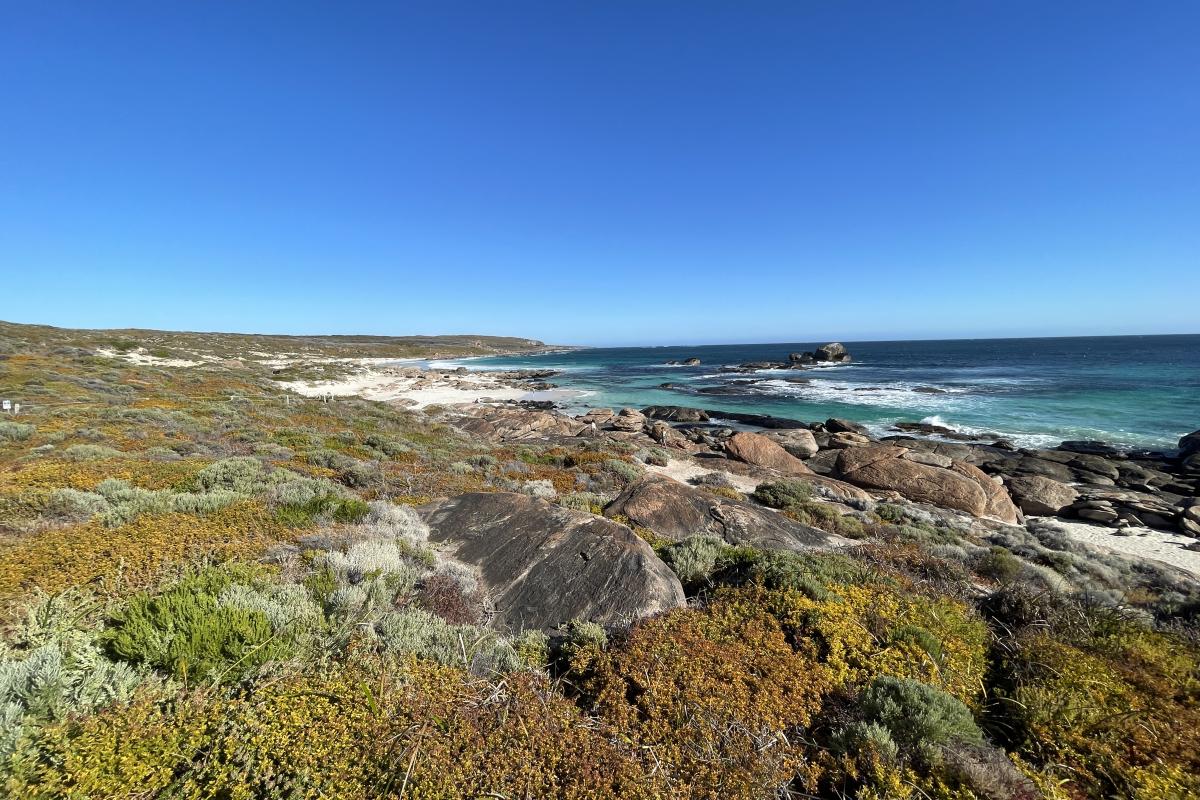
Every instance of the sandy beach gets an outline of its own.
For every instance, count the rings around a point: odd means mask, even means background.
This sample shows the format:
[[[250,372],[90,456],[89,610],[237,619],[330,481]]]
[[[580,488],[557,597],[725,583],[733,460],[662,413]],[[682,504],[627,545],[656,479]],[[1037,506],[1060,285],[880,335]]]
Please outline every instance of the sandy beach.
[[[560,401],[575,396],[577,392],[556,389],[534,390],[515,385],[503,376],[485,372],[446,372],[405,367],[397,369],[367,367],[357,374],[344,379],[329,381],[293,381],[280,383],[280,387],[307,397],[331,396],[335,397],[356,396],[371,400],[398,403],[411,408],[423,408],[436,405],[455,405],[523,400],[538,401]]]
[[[1119,529],[1077,521],[1053,519],[1054,526],[1064,531],[1073,539],[1105,551],[1133,557],[1157,561],[1176,567],[1200,578],[1200,552],[1187,550],[1187,546],[1196,544],[1196,539],[1166,531],[1142,527]]]

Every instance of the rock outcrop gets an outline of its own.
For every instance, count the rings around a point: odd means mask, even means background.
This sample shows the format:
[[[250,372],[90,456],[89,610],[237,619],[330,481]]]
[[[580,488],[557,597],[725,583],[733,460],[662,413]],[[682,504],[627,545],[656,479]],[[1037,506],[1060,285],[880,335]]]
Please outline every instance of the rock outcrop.
[[[813,352],[813,356],[816,361],[823,362],[838,362],[849,361],[850,357],[844,345],[838,342],[834,342],[820,346]]]
[[[571,418],[551,411],[537,411],[516,407],[479,406],[462,412],[452,420],[452,424],[461,430],[499,442],[546,438],[556,436],[575,436],[584,426]]]
[[[678,579],[645,542],[624,525],[586,513],[572,511],[526,495],[507,493],[466,494],[422,507],[418,511],[430,528],[429,540],[442,545],[453,559],[478,569],[483,587],[497,611],[494,623],[506,630],[550,629],[579,617],[608,625],[624,623],[685,604],[685,598]]]
[[[690,487],[664,476],[647,475],[629,486],[603,510],[607,516],[625,516],[632,524],[648,528],[661,537],[679,541],[698,534],[715,536],[731,544],[744,544],[766,549],[799,550],[840,546],[850,540],[796,522],[778,513],[745,501],[733,500]]]
[[[1050,478],[1035,476],[1020,476],[1008,478],[1005,482],[1013,501],[1025,514],[1040,516],[1055,516],[1078,499],[1078,492],[1070,486]]]
[[[811,470],[807,468],[801,460],[791,454],[775,441],[763,435],[747,432],[740,432],[733,435],[725,444],[725,451],[729,456],[745,463],[775,470],[785,475],[802,475],[811,474]]]
[[[616,415],[610,408],[595,408],[575,418],[579,421],[586,424],[594,424],[598,426],[603,426],[609,424]]]
[[[806,459],[816,454],[819,449],[818,445],[811,431],[804,429],[787,429],[785,430],[773,430],[765,432],[761,435],[775,442],[795,458]]]
[[[618,413],[610,422],[611,427],[615,430],[629,432],[639,432],[643,430],[646,422],[646,418],[641,412],[631,408],[623,408]]]
[[[661,420],[669,422],[707,422],[710,418],[709,413],[703,409],[682,406],[668,405],[654,405],[642,409],[643,415],[650,419]]]
[[[909,450],[882,444],[841,449],[834,466],[832,476],[864,488],[895,492],[910,500],[962,511],[978,517],[992,517],[1015,524],[1020,516],[1003,486],[973,465],[953,460],[948,468],[920,462],[907,457]]]

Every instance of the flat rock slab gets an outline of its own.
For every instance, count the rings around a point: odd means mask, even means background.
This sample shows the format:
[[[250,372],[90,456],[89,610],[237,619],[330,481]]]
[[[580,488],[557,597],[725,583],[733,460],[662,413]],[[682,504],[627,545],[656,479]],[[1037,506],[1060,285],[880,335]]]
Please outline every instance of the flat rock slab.
[[[789,550],[827,549],[848,544],[850,540],[796,522],[776,512],[748,502],[729,499],[696,489],[664,476],[648,475],[629,486],[604,509],[607,516],[623,516],[636,525],[648,528],[660,537],[681,541],[693,535],[710,535],[736,545],[751,545],[759,548]]]
[[[550,630],[577,618],[609,625],[625,623],[686,604],[682,587],[670,568],[657,557],[650,546],[624,525],[583,512],[572,511],[526,495],[511,493],[471,493],[426,505],[417,510],[430,528],[429,540],[442,545],[448,556],[479,570],[482,585],[498,612],[492,624],[504,630],[541,629]]]
[[[908,457],[908,449],[893,446],[874,445],[840,450],[833,472],[837,478],[867,489],[894,491],[910,500],[966,512],[977,517],[993,517],[1009,523],[1019,522],[1019,514],[1006,490],[975,466],[954,460],[945,468],[918,461]]]
[[[762,435],[748,432],[740,432],[733,435],[725,444],[726,453],[731,457],[749,464],[775,470],[785,475],[806,475],[812,472],[800,459],[791,454],[775,441]]]

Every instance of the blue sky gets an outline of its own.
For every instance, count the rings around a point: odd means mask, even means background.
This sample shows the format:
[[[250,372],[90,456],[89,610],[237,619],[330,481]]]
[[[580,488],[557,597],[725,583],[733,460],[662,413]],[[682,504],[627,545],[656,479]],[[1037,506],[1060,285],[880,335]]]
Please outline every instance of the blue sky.
[[[0,319],[61,325],[300,333],[486,333],[524,335],[562,343],[616,344],[1200,332],[1200,4],[1193,2],[725,2],[683,1],[327,3],[0,2]]]

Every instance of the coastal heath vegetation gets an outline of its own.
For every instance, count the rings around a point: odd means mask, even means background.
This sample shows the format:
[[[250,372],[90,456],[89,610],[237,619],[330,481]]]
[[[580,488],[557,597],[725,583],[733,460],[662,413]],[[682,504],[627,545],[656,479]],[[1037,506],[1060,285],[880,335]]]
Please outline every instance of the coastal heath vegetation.
[[[676,541],[639,529],[687,591],[688,605],[625,625],[576,619],[559,630],[497,631],[481,576],[437,545],[414,505],[467,492],[525,491],[581,513],[597,513],[652,461],[617,443],[500,444],[450,425],[446,416],[349,398],[330,403],[283,397],[273,358],[478,352],[469,343],[355,342],[124,332],[81,332],[0,326],[0,387],[23,400],[23,414],[0,424],[0,795],[24,798],[763,798],[1148,800],[1200,797],[1200,642],[1197,595],[1175,576],[1088,551],[1036,528],[983,535],[896,502],[836,517],[804,481],[763,484],[753,501],[855,541],[836,552],[774,552],[700,535]],[[179,369],[121,356],[141,352],[200,363]]]

